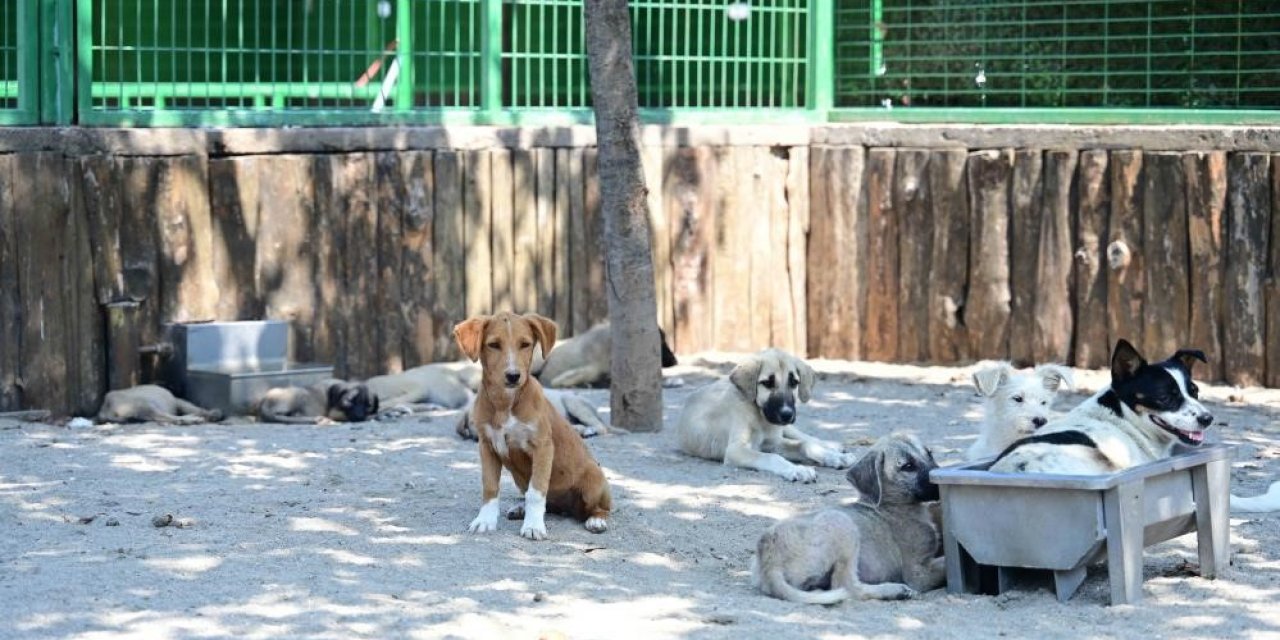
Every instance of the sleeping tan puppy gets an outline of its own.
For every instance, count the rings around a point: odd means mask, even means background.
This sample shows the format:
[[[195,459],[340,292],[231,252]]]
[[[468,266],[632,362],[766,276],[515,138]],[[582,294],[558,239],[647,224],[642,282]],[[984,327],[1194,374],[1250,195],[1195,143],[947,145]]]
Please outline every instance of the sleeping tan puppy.
[[[364,422],[377,413],[379,404],[378,397],[370,392],[366,385],[335,379],[328,379],[308,387],[291,386],[270,389],[255,405],[255,413],[261,422],[296,424],[317,424],[333,422]]]
[[[499,508],[498,496],[501,473],[505,467],[524,496],[524,502],[506,513],[509,519],[522,519],[521,536],[538,541],[548,537],[544,517],[547,511],[575,517],[593,534],[606,531],[612,496],[602,471],[583,442],[542,393],[541,385],[529,372],[536,344],[550,353],[557,331],[553,321],[536,314],[500,314],[472,318],[454,327],[455,337],[465,356],[482,362],[483,382],[471,414],[478,433],[482,480],[482,507],[468,529],[477,533],[496,530]]]
[[[471,363],[433,363],[413,368],[399,373],[371,377],[364,383],[372,393],[378,397],[383,410],[379,418],[393,417],[436,408],[456,409],[468,405],[474,396],[474,390],[479,387],[480,369]]]
[[[611,366],[611,330],[608,321],[596,325],[586,332],[563,341],[555,346],[554,351],[547,352],[540,366],[536,354],[533,369],[543,386],[558,388],[608,386]],[[665,334],[659,329],[661,344],[661,366],[665,368],[678,364],[677,358],[668,345]]]
[[[570,392],[551,389],[543,389],[543,394],[553,406],[570,424],[582,438],[589,438],[600,434],[617,433],[629,433],[624,429],[618,427],[610,428],[600,419],[595,407],[584,399]],[[457,434],[464,439],[476,440],[477,436],[471,420],[471,407],[467,407],[459,418],[456,428]]]
[[[816,471],[810,467],[798,466],[795,462],[809,462],[833,468],[845,468],[853,463],[855,456],[843,452],[839,444],[823,441],[795,428],[797,397],[801,403],[809,401],[815,378],[813,370],[800,359],[778,349],[768,349],[751,356],[732,370],[728,377],[705,386],[690,396],[677,422],[677,436],[682,450],[691,455],[723,462],[727,464],[770,472],[792,481],[812,482],[816,480]]]
[[[205,410],[187,401],[175,397],[168,389],[155,385],[141,385],[126,389],[107,392],[97,417],[98,422],[151,422],[186,425],[220,421],[224,416],[220,410]]]

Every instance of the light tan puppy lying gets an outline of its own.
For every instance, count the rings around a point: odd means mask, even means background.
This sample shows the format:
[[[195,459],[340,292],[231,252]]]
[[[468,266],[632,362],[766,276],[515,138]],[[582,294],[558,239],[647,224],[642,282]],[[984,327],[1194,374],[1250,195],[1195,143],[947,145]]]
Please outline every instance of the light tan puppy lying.
[[[796,401],[808,402],[815,379],[815,373],[805,362],[783,351],[768,349],[749,357],[731,371],[727,378],[708,384],[691,395],[682,410],[676,426],[680,448],[688,454],[737,466],[770,472],[792,481],[815,482],[817,474],[813,468],[794,464],[798,462],[810,462],[833,468],[846,468],[854,462],[856,456],[843,452],[839,444],[818,439],[799,430],[794,424],[797,416]]]
[[[605,532],[612,498],[602,471],[582,441],[542,393],[541,384],[529,374],[535,343],[550,353],[557,331],[555,323],[537,314],[501,314],[471,318],[455,327],[455,337],[464,354],[482,363],[483,381],[471,417],[478,433],[483,492],[482,508],[469,527],[473,533],[496,530],[499,507],[498,494],[502,468],[506,468],[525,496],[524,503],[508,512],[509,519],[523,518],[521,536],[535,540],[546,539],[545,511],[569,515],[583,522],[586,529],[594,533]]]
[[[611,328],[607,321],[594,326],[586,332],[563,341],[555,346],[554,351],[548,351],[540,364],[536,353],[532,369],[545,387],[564,388],[590,386],[608,386],[611,366]],[[665,368],[678,364],[677,358],[668,345],[664,332],[659,328],[661,344],[661,366]]]
[[[600,419],[595,407],[587,401],[570,392],[543,388],[543,394],[561,416],[565,417],[568,422],[582,438],[589,438],[600,434],[617,433],[629,433],[624,429],[617,427],[610,428]],[[477,436],[471,420],[471,407],[467,407],[460,416],[455,429],[458,435],[464,439],[476,440]]]
[[[861,494],[861,501],[838,508],[825,509],[785,520],[771,527],[760,539],[752,567],[753,583],[766,595],[802,603],[831,604],[850,598],[869,599],[901,599],[942,586],[945,581],[945,560],[939,556],[941,537],[930,507],[939,497],[938,487],[929,480],[929,472],[937,466],[932,455],[914,436],[898,433],[879,439],[846,475]]]
[[[333,422],[362,422],[374,416],[378,412],[379,400],[364,384],[348,382],[336,379],[327,379],[309,387],[289,386],[270,389],[255,405],[255,413],[261,422],[297,424],[317,424]]]
[[[479,387],[480,369],[471,363],[433,363],[413,368],[399,373],[376,376],[368,379],[364,383],[372,393],[378,397],[383,412],[380,418],[402,415],[435,408],[457,409],[468,405],[474,396],[474,390]]]
[[[205,410],[187,401],[175,397],[168,389],[155,385],[139,385],[132,388],[107,392],[97,417],[98,422],[151,422],[186,425],[220,421],[224,416],[220,410]]]

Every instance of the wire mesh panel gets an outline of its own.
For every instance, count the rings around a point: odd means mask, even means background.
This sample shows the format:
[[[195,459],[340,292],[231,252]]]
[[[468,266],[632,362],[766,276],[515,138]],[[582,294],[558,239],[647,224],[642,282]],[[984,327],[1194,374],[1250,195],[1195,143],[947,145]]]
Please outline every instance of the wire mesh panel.
[[[1221,2],[1174,0],[1031,0],[1014,2],[978,0],[836,0],[836,93],[838,106],[975,107],[1075,107],[1233,109],[1275,108],[1280,98],[1280,5],[1273,2]]]
[[[8,0],[0,4],[0,124],[25,124],[37,122],[38,116],[37,68],[35,64],[38,53],[38,35],[35,3],[30,0]]]
[[[804,107],[808,54],[809,0],[783,0],[727,3],[720,0],[635,0],[631,2],[634,61],[640,108],[663,108]],[[504,103],[511,107],[591,107],[591,98],[584,38],[585,28],[581,0],[517,0],[506,5],[504,13]]]

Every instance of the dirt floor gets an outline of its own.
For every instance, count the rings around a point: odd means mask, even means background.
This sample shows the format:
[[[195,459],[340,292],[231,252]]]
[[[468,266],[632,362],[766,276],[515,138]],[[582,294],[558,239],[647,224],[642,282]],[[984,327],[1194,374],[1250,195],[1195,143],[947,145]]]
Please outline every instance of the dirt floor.
[[[1061,605],[1046,591],[1022,591],[997,597],[948,595],[941,589],[904,602],[857,602],[831,607],[797,605],[761,596],[749,586],[748,565],[757,537],[774,519],[855,498],[841,471],[822,469],[817,484],[793,484],[775,477],[685,457],[676,452],[672,433],[598,437],[589,442],[613,487],[616,509],[609,533],[594,536],[569,520],[548,515],[549,541],[535,543],[518,537],[518,523],[502,520],[498,532],[478,536],[465,532],[480,502],[476,446],[453,435],[454,411],[392,422],[316,427],[261,425],[239,421],[204,426],[108,425],[84,428],[0,421],[0,638],[439,638],[634,638],[1056,637],[1073,638],[1280,637],[1280,514],[1231,519],[1233,568],[1227,578],[1211,581],[1189,574],[1183,562],[1196,560],[1194,535],[1153,547],[1145,555],[1144,604],[1107,607],[1105,571],[1094,570],[1076,598]],[[814,401],[802,409],[801,426],[860,452],[876,437],[898,429],[912,431],[933,447],[943,464],[958,461],[974,435],[980,410],[965,369],[816,361],[821,376]],[[1233,473],[1233,492],[1254,496],[1280,475],[1280,391],[1203,386],[1203,393],[1219,420],[1219,438],[1240,445]],[[668,372],[686,384],[666,392],[668,430],[691,390],[729,369],[730,355],[706,354]],[[1089,391],[1103,383],[1102,373],[1084,373],[1078,382]],[[607,391],[588,391],[585,397],[607,407]],[[504,475],[504,504],[518,496]],[[173,515],[171,526],[155,527],[154,518]],[[1063,409],[1085,397],[1077,393],[1059,402]]]

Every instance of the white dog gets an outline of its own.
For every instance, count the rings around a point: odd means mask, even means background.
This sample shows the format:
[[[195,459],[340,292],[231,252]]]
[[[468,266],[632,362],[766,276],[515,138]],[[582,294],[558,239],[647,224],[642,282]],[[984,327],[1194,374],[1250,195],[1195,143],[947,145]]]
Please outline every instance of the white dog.
[[[840,445],[813,437],[795,428],[796,400],[808,402],[815,379],[814,371],[803,361],[780,350],[768,349],[748,358],[732,370],[728,377],[704,386],[689,397],[677,422],[677,436],[681,450],[693,456],[722,461],[726,464],[770,472],[792,481],[815,482],[817,475],[813,468],[794,464],[798,462],[809,462],[833,468],[847,468],[855,462],[857,456],[842,451]]]
[[[1018,439],[1031,435],[1055,416],[1052,407],[1059,391],[1074,386],[1070,369],[1056,364],[1041,365],[1030,371],[1017,371],[1007,362],[996,362],[980,368],[973,374],[973,384],[983,399],[984,416],[979,437],[967,451],[967,459],[972,460],[995,456]]]

